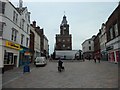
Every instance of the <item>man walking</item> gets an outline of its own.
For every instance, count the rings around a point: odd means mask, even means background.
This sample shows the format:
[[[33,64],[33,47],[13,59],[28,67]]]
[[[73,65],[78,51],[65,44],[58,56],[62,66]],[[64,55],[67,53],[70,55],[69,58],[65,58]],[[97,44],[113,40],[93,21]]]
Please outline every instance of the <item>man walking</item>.
[[[96,64],[96,57],[94,57],[94,61]]]

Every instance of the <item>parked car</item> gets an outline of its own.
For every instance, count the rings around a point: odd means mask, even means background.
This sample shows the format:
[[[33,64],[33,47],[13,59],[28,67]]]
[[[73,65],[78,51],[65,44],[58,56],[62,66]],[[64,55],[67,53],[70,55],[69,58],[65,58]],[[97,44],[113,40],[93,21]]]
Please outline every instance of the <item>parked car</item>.
[[[35,60],[35,65],[38,66],[45,66],[47,63],[47,61],[45,57],[37,57]]]

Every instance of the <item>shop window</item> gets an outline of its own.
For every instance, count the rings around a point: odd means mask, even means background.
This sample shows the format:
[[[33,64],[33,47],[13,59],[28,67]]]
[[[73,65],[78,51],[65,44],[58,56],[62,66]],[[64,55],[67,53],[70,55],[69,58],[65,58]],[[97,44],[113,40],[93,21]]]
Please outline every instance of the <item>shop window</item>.
[[[116,51],[116,57],[118,63],[120,60],[120,51]]]
[[[115,59],[114,52],[111,52],[110,55],[110,61],[113,61],[111,62],[115,61]]]
[[[14,63],[13,58],[13,53],[9,52],[6,52],[5,50],[4,59],[4,64],[10,64],[10,65]]]

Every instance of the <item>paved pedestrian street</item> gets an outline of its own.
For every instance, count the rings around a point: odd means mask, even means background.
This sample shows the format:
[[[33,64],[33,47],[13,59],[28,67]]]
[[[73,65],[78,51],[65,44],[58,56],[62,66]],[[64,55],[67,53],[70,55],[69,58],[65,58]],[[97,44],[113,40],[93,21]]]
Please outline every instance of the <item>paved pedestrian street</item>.
[[[7,76],[8,73],[6,72],[4,73],[3,78],[3,88],[118,88],[118,64],[115,64],[107,61],[103,61],[100,63],[93,63],[95,62],[91,60],[91,61],[86,60],[85,62],[76,61],[70,62],[72,61],[64,61],[65,71],[62,72],[58,72],[57,69],[57,62],[55,61],[49,61],[45,67],[32,67],[32,69],[30,73],[27,73],[23,74],[21,70],[21,74],[19,70],[19,72],[20,74],[16,76],[14,74],[14,79],[12,76],[12,80],[7,81],[5,80]]]

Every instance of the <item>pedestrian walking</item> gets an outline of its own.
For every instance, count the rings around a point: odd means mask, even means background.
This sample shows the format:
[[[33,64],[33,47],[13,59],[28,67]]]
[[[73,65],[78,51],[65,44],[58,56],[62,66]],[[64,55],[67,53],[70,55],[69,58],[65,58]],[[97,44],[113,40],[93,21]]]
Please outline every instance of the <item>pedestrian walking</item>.
[[[99,64],[100,62],[100,57],[98,55],[98,59],[97,57]]]
[[[91,57],[89,56],[88,60],[89,59],[90,62]]]
[[[83,59],[83,63],[85,61],[84,57]]]
[[[94,57],[94,61],[96,64],[96,57]]]

